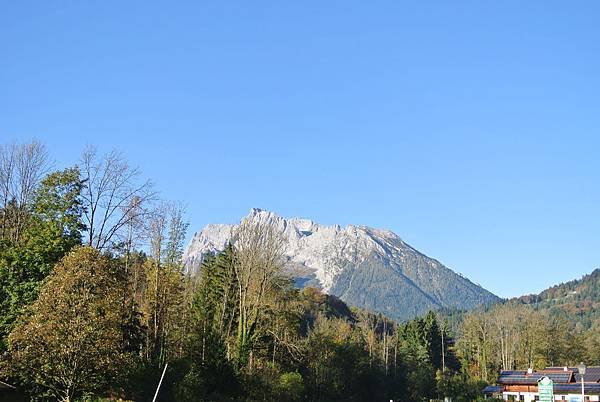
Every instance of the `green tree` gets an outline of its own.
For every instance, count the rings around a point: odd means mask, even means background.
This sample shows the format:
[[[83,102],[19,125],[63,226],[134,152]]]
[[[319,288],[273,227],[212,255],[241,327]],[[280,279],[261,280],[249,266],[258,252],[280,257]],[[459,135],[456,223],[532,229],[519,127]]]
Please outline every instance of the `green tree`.
[[[438,324],[436,315],[433,311],[429,311],[424,320],[424,328],[427,345],[429,352],[429,358],[432,365],[436,370],[442,368],[442,336],[440,328]]]
[[[478,400],[482,397],[482,390],[487,384],[487,383],[473,379],[466,375],[448,372],[444,372],[438,371],[436,375],[437,383],[437,388],[440,399],[447,397],[451,397],[453,401],[462,402],[470,402]]]
[[[61,260],[41,289],[39,296],[9,336],[10,374],[23,384],[45,392],[41,395],[51,396],[62,401],[70,401],[84,394],[99,393],[111,388],[127,366],[128,356],[123,349],[123,336],[122,319],[125,315],[122,297],[126,284],[120,268],[109,258],[101,255],[97,250],[87,247],[80,247],[71,252]]]
[[[420,318],[416,318],[399,328],[399,334],[398,339],[399,345],[400,365],[405,373],[407,385],[407,394],[405,399],[413,401],[417,401],[425,398],[429,399],[435,397],[435,369],[431,359],[432,353],[430,333],[432,327],[431,323]]]
[[[206,336],[216,337],[224,344],[228,343],[236,328],[237,312],[237,293],[238,288],[233,267],[233,248],[230,246],[215,256],[207,255],[201,266],[200,278],[194,298],[192,310],[192,317],[194,329],[194,336],[198,338],[198,343],[204,351],[207,347]]]
[[[5,243],[0,250],[0,318],[0,339],[4,340],[25,305],[32,303],[37,297],[39,287],[57,262],[76,245],[81,244],[81,232],[84,228],[81,222],[82,207],[80,197],[82,186],[78,171],[75,167],[52,173],[44,179],[36,190],[28,221],[23,230],[18,242]],[[6,346],[0,340],[0,350]]]
[[[186,355],[190,366],[188,371],[177,388],[177,400],[187,401],[206,400],[224,400],[236,398],[241,391],[240,379],[233,366],[231,349],[236,346],[234,333],[236,326],[237,289],[233,269],[233,248],[230,246],[215,256],[209,254],[204,257],[196,284],[189,318],[190,322],[186,348]]]

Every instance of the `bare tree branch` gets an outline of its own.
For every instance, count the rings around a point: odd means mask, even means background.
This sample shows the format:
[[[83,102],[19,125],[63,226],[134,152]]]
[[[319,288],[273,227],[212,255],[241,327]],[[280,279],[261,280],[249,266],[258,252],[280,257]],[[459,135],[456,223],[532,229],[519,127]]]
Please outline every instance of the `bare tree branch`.
[[[85,210],[84,219],[87,225],[87,244],[98,249],[111,249],[117,241],[127,237],[126,232],[134,227],[133,223],[149,216],[152,204],[156,199],[157,194],[153,189],[152,182],[140,180],[141,174],[137,168],[132,168],[119,152],[112,151],[101,157],[93,147],[88,147],[84,152],[81,158],[81,170],[86,186],[83,196]]]
[[[0,146],[0,212],[2,216],[0,221],[1,229],[0,236],[17,241],[23,229],[34,199],[35,192],[44,175],[48,173],[50,166],[49,157],[45,146],[36,140],[25,144],[12,144],[4,147]]]

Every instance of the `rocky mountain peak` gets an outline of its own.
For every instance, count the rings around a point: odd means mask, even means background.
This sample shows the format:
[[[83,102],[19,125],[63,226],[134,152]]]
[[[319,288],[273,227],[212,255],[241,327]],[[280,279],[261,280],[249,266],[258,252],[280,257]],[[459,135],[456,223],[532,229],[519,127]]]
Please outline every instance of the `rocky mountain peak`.
[[[299,218],[284,218],[273,212],[252,208],[247,216],[241,219],[266,223],[275,226],[285,240],[285,254],[288,268],[296,278],[299,285],[317,286],[351,304],[381,312],[397,318],[408,318],[431,309],[445,307],[470,308],[496,300],[496,296],[447,268],[439,262],[426,256],[407,244],[393,231],[360,226],[321,225],[309,219]],[[236,225],[210,224],[195,234],[183,255],[188,270],[197,270],[205,253],[215,253],[225,248],[229,242]]]

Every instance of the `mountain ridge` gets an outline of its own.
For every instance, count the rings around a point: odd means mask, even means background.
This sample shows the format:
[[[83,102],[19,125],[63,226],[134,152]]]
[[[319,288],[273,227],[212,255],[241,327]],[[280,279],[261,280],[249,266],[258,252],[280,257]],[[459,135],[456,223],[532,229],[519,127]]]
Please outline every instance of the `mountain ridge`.
[[[467,309],[498,301],[498,297],[461,275],[444,266],[441,262],[427,256],[405,242],[395,232],[361,225],[321,225],[309,219],[299,218],[283,218],[272,212],[254,208],[242,219],[274,225],[285,240],[286,267],[293,271],[298,286],[316,286],[352,305],[382,313],[397,319],[408,319],[425,313],[429,310],[449,307]],[[184,261],[188,270],[194,272],[205,254],[218,252],[226,247],[236,226],[224,224],[209,224],[194,235],[184,254]]]

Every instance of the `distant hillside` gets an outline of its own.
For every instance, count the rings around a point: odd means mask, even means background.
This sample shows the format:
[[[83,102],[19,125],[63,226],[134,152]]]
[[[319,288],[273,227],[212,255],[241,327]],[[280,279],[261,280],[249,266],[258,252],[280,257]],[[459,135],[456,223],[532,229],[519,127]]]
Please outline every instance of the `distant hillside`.
[[[519,297],[518,300],[525,304],[533,305],[538,309],[548,309],[552,314],[563,316],[573,323],[581,325],[585,329],[590,328],[595,322],[600,320],[600,269],[596,269],[591,273],[579,279],[574,280],[551,287],[536,295],[528,295]]]

